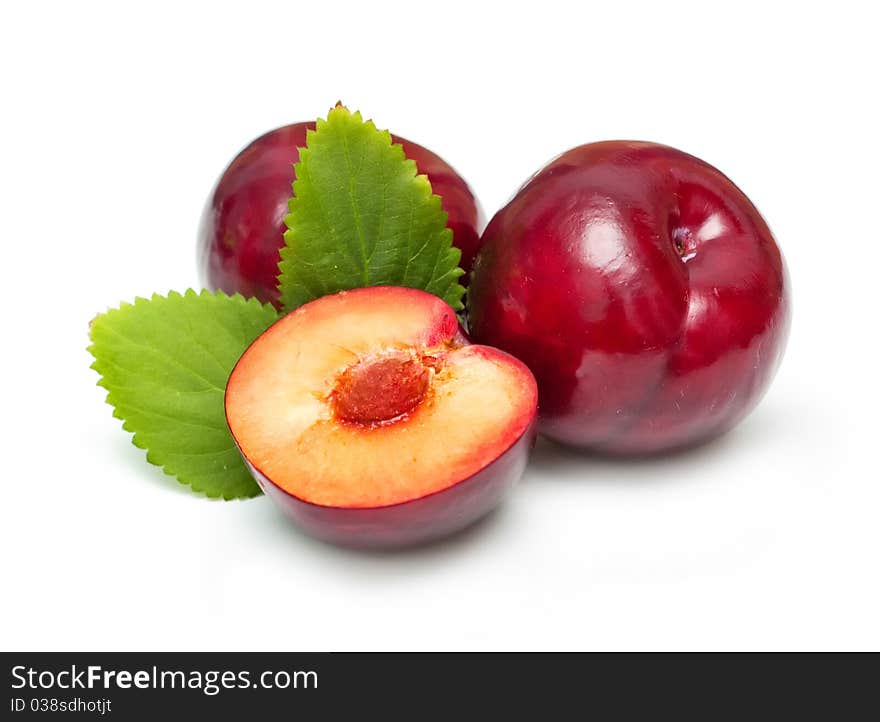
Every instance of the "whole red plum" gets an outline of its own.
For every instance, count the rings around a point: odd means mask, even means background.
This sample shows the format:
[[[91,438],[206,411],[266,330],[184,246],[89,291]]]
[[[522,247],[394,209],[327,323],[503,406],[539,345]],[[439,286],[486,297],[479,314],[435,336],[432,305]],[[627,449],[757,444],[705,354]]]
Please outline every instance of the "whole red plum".
[[[558,157],[529,180],[487,226],[468,292],[470,334],[477,342],[502,348],[524,361],[538,378],[541,432],[549,438],[578,447],[616,454],[648,454],[690,445],[715,437],[734,426],[756,405],[772,379],[785,349],[790,313],[789,285],[783,257],[765,220],[741,190],[715,167],[676,149],[647,142],[611,141],[579,146]]]
[[[283,237],[294,175],[293,165],[299,160],[299,148],[305,147],[307,130],[315,130],[315,122],[299,122],[273,130],[256,139],[237,155],[223,173],[208,198],[198,232],[198,260],[201,279],[206,288],[250,296],[279,305],[277,283],[279,252],[284,243]],[[428,149],[401,137],[392,136],[393,142],[402,144],[407,157],[415,162],[419,172],[428,176],[434,193],[440,196],[448,218],[447,225],[453,230],[453,244],[462,251],[460,266],[468,273],[479,246],[483,217],[479,204],[466,182],[446,161]]]

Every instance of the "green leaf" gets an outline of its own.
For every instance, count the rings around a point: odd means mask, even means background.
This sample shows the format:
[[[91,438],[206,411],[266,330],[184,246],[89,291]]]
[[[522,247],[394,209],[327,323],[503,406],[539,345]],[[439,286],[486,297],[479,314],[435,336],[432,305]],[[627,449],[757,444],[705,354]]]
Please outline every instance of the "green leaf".
[[[228,499],[254,497],[261,491],[248,472],[226,425],[224,405],[225,386],[234,364],[255,338],[278,318],[274,307],[238,296],[189,290],[183,295],[173,292],[166,297],[155,295],[149,300],[141,298],[100,315],[91,323],[89,350],[96,360],[91,366],[102,376],[98,384],[108,391],[107,402],[115,407],[114,415],[124,421],[123,428],[133,433],[133,445],[147,450],[147,460],[207,497]]]
[[[339,105],[307,135],[307,147],[300,150],[286,224],[285,246],[281,251],[279,287],[284,308],[291,310],[322,295],[364,286],[391,285],[414,287],[436,294],[456,309],[462,309],[463,287],[457,282],[463,271],[459,269],[460,251],[452,245],[452,231],[446,227],[447,216],[425,175],[418,175],[414,161],[406,160],[402,146],[393,144],[389,132],[377,130],[372,121],[364,122],[361,116]]]

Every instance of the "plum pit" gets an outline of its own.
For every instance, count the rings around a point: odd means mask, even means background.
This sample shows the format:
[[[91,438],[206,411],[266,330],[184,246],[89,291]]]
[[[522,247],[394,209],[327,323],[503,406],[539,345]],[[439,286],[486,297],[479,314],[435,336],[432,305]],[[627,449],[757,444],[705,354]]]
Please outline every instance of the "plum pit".
[[[363,358],[343,371],[337,379],[331,397],[332,406],[337,419],[351,423],[371,425],[392,421],[410,412],[422,402],[429,389],[432,370],[417,357],[404,351],[395,350],[380,355]]]

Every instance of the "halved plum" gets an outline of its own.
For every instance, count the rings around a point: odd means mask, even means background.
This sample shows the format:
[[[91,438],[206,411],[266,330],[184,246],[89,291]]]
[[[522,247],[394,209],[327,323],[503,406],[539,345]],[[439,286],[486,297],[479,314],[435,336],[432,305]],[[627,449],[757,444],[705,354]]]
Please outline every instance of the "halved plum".
[[[534,440],[537,394],[535,379],[524,364],[499,349],[471,344],[460,328],[453,309],[431,293],[400,287],[369,287],[318,298],[282,318],[258,338],[241,357],[228,380],[225,403],[228,424],[240,452],[261,488],[304,530],[326,541],[361,547],[401,546],[425,541],[457,531],[490,511],[521,475]]]

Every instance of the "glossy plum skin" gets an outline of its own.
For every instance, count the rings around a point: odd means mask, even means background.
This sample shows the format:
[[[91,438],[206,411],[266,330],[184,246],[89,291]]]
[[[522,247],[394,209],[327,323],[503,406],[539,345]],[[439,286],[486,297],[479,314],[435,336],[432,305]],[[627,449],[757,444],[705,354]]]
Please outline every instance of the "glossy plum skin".
[[[538,378],[540,433],[562,443],[606,453],[633,455],[661,452],[702,442],[729,430],[756,405],[774,375],[784,351],[790,316],[789,284],[783,258],[767,224],[746,196],[720,171],[692,156],[666,146],[643,142],[613,141],[578,146],[557,158],[529,180],[487,226],[469,289],[469,329],[475,342],[500,347],[524,361]]]
[[[256,139],[237,155],[219,179],[207,200],[198,231],[198,262],[201,279],[205,287],[230,293],[237,292],[279,305],[277,282],[279,251],[283,245],[284,223],[294,178],[293,166],[299,159],[298,148],[306,146],[306,132],[315,128],[315,122],[300,122],[273,130]],[[428,176],[435,194],[439,195],[448,214],[447,224],[453,230],[454,244],[462,251],[461,268],[469,272],[480,242],[480,231],[484,223],[482,210],[464,179],[444,160],[426,148],[400,137],[392,136],[394,142],[402,144],[407,157],[415,161],[419,172]]]
[[[536,424],[534,419],[519,439],[487,466],[470,477],[444,490],[405,503],[373,508],[345,508],[316,505],[294,496],[272,482],[244,456],[245,463],[262,490],[299,528],[322,541],[351,548],[378,549],[400,548],[429,542],[449,535],[470,525],[494,509],[522,475],[535,440]]]

